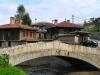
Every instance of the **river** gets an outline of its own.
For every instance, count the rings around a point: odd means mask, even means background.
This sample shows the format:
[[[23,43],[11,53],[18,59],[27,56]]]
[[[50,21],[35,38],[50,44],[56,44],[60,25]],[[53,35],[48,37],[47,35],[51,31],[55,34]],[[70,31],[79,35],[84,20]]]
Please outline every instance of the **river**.
[[[51,66],[48,64],[44,65],[38,66],[16,66],[21,69],[27,73],[27,75],[100,75],[100,71],[93,71],[81,70],[74,68],[70,66],[71,67],[65,67],[60,65],[56,66]]]

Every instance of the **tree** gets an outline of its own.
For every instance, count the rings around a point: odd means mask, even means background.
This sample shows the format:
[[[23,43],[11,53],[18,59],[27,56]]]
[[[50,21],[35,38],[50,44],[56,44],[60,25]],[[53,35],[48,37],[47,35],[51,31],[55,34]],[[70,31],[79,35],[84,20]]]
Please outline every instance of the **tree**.
[[[31,19],[29,15],[29,13],[26,13],[23,17],[22,21],[23,19],[23,24],[27,25],[31,25]]]
[[[18,21],[19,23],[20,19],[22,19],[25,13],[25,9],[23,5],[19,5],[17,8],[17,15],[15,15],[15,21]]]
[[[99,17],[95,19],[94,22],[95,26],[97,30],[98,31],[99,31],[100,23],[100,17]]]
[[[25,14],[25,9],[23,5],[19,5],[21,6],[18,6],[17,11],[21,17],[22,16]]]
[[[21,23],[28,25],[32,24],[31,23],[31,19],[28,12],[27,14],[26,11],[23,5],[19,5],[17,8],[17,14],[15,16],[15,21],[20,22],[20,20],[21,18],[23,22]]]

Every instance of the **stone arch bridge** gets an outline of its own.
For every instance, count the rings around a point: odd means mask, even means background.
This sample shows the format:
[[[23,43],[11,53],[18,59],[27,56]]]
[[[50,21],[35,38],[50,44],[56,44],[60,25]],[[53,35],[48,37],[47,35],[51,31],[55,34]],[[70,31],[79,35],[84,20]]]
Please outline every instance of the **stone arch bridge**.
[[[54,55],[59,56],[64,56],[74,58],[85,61],[91,64],[100,69],[100,50],[98,50],[95,48],[87,47],[78,45],[74,45],[66,44],[56,40],[57,41],[47,42],[41,42],[33,43],[22,45],[20,45],[12,47],[0,49],[0,54],[8,54],[10,55],[10,59],[9,61],[12,65],[16,65],[29,60],[41,57],[48,56],[56,56]]]

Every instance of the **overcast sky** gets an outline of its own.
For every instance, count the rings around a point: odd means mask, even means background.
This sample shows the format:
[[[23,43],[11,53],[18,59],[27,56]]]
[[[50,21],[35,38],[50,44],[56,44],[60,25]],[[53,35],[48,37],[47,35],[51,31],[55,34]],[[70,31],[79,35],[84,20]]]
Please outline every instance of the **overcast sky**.
[[[100,0],[0,0],[0,25],[10,23],[10,19],[11,15],[13,18],[16,13],[17,9],[17,7],[20,5],[24,5],[24,6],[26,10],[26,12],[28,12],[29,13],[33,23],[35,22],[35,18],[37,18],[37,22],[45,21],[48,22],[52,22],[52,20],[57,19],[58,19],[58,22],[64,21],[66,17],[66,20],[71,20],[72,22],[71,16],[72,18],[72,14],[76,16],[76,17],[75,17],[74,18],[74,23],[83,23],[85,18],[86,20],[87,18],[87,20],[92,17],[96,17],[100,16]],[[78,17],[81,18],[83,19],[81,19],[75,18]]]

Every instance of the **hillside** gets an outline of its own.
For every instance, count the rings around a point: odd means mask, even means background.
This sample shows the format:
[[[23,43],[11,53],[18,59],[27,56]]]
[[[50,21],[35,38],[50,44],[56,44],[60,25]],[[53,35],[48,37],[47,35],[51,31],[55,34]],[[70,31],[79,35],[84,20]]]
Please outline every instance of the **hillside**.
[[[96,34],[100,34],[100,28],[99,26],[99,30],[98,32],[96,27],[92,27],[94,28],[86,28],[82,30],[84,31]]]

